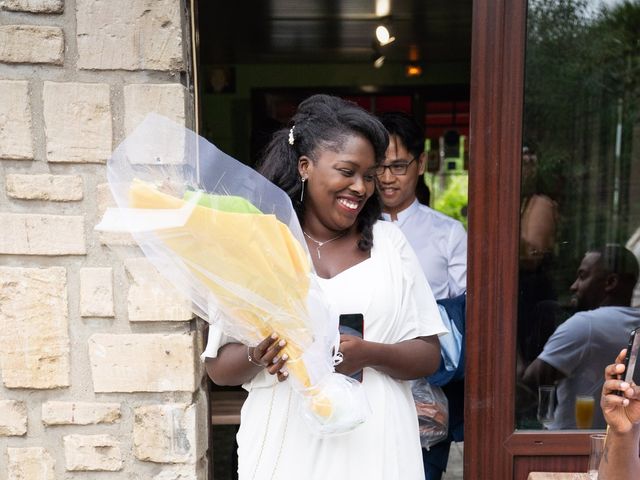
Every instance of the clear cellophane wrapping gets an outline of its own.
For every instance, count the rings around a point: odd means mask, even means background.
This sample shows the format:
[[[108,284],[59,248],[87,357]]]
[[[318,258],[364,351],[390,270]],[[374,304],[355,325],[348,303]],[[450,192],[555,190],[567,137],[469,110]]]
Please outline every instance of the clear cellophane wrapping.
[[[369,409],[361,384],[334,371],[334,357],[339,341],[337,316],[333,314],[319,286],[300,226],[288,196],[254,170],[229,156],[195,133],[163,117],[151,114],[116,149],[107,165],[108,181],[117,206],[107,210],[97,230],[130,233],[144,254],[165,278],[189,299],[196,314],[207,321],[220,320],[219,328],[227,335],[249,346],[254,346],[274,332],[287,341],[284,351],[289,357],[287,364],[291,387],[302,397],[302,414],[316,433],[326,435],[348,432],[364,421]],[[212,315],[219,310],[224,315]]]

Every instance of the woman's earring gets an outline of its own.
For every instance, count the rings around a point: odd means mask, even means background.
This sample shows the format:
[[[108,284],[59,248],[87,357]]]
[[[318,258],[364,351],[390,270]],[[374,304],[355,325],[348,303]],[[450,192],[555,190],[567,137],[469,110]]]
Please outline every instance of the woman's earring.
[[[301,177],[301,184],[302,182],[301,189],[300,201],[302,204],[304,196],[305,181],[308,179],[305,177]]]

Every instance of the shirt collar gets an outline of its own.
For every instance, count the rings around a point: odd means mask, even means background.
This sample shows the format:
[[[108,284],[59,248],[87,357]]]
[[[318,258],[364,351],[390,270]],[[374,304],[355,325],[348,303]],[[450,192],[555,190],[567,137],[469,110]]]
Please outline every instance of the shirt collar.
[[[411,205],[402,211],[398,212],[396,222],[401,225],[410,217],[419,210],[420,205],[416,197]],[[391,216],[386,213],[382,214],[384,220],[391,221]]]

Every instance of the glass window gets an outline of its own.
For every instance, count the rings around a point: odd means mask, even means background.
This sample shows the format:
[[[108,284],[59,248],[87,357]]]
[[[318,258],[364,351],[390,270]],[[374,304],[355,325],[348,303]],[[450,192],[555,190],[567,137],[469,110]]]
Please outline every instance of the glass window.
[[[521,429],[605,428],[599,402],[604,369],[626,345],[630,330],[640,324],[640,291],[637,285],[640,250],[640,0],[530,0],[528,7],[522,159],[517,362],[516,426]]]

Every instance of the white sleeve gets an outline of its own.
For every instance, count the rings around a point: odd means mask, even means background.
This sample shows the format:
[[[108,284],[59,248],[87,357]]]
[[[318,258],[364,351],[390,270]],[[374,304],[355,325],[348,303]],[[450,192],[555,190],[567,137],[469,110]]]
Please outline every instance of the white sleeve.
[[[396,286],[401,289],[400,295],[401,303],[398,318],[399,328],[403,331],[397,336],[401,339],[406,339],[436,335],[442,335],[448,332],[441,319],[440,314],[431,289],[428,283],[416,254],[409,244],[404,235],[396,226],[388,222],[383,222],[390,226],[388,230],[392,250],[400,257],[399,267],[402,281]]]
[[[218,352],[221,347],[229,343],[242,343],[234,338],[225,334],[220,327],[220,318],[223,314],[218,310],[215,315],[211,315],[214,319],[209,328],[207,344],[205,349],[200,357],[203,362],[208,358],[216,358]],[[277,376],[268,374],[265,368],[250,381],[242,385],[245,390],[249,391],[254,388],[259,387],[270,387],[277,383]]]
[[[448,255],[448,272],[449,294],[450,298],[460,295],[466,291],[467,255],[467,234],[462,224],[456,221],[453,225],[449,236]]]
[[[223,332],[219,326],[220,323],[219,318],[223,314],[218,310],[212,322],[209,326],[208,337],[206,347],[200,357],[203,362],[207,358],[216,358],[219,349],[224,345],[228,343],[240,343],[235,339],[223,333]]]

